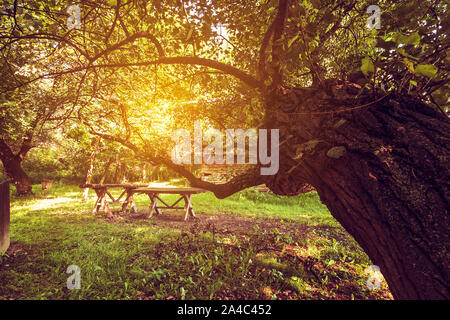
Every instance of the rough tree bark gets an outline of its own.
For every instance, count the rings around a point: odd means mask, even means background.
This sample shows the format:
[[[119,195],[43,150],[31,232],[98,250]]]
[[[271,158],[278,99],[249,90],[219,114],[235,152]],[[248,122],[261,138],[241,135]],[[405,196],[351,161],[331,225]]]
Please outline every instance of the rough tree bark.
[[[14,153],[9,145],[2,139],[0,139],[0,159],[2,162],[6,173],[16,188],[16,196],[24,196],[32,194],[32,184],[30,179],[21,166],[22,161],[27,153],[31,149],[31,145],[27,139],[24,141],[20,150],[16,155]]]
[[[356,99],[354,86],[342,84],[326,89],[281,89],[267,97],[267,127],[280,128],[280,141],[289,140],[280,147],[280,171],[265,183],[276,194],[289,195],[300,193],[307,183],[313,185],[332,214],[357,241],[375,264],[379,266],[388,283],[393,296],[398,299],[450,299],[449,286],[449,205],[449,175],[450,124],[448,118],[430,107],[409,97],[393,95],[374,97],[367,93]]]
[[[450,299],[449,284],[450,263],[449,250],[449,185],[450,123],[447,117],[429,106],[406,95],[390,95],[375,96],[370,92],[365,92],[351,84],[340,83],[326,88],[280,88],[266,96],[266,128],[280,128],[280,169],[275,176],[261,176],[257,167],[223,185],[215,185],[201,181],[178,167],[178,171],[189,179],[192,185],[213,191],[217,197],[224,198],[245,188],[264,183],[275,193],[281,195],[295,195],[309,190],[309,185],[315,186],[322,202],[326,204],[332,214],[363,248],[373,263],[379,266],[395,299]]]

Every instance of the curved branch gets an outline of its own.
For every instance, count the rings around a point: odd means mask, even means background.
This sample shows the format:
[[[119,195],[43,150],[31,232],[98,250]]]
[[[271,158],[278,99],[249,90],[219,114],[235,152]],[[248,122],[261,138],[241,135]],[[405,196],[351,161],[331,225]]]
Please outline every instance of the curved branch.
[[[229,181],[223,184],[215,184],[201,180],[201,179],[194,176],[191,172],[180,166],[179,166],[172,163],[168,164],[164,164],[168,167],[176,171],[185,177],[189,180],[191,186],[208,190],[213,192],[217,198],[222,199],[230,196],[235,193],[245,189],[251,187],[266,183],[267,178],[268,176],[261,175],[259,166],[251,169],[233,178]]]
[[[44,74],[33,79],[22,83],[10,90],[13,90],[19,87],[24,86],[44,78],[74,73],[89,69],[100,68],[113,68],[147,66],[158,64],[174,64],[191,65],[204,66],[219,70],[227,74],[231,75],[249,85],[250,87],[260,89],[262,88],[262,83],[254,77],[235,67],[213,60],[205,58],[186,56],[179,57],[164,57],[156,60],[139,62],[121,63],[99,64],[95,65],[90,63],[86,66],[79,67],[63,71]]]
[[[219,70],[227,74],[231,75],[247,84],[248,85],[254,88],[261,88],[261,82],[251,75],[235,67],[213,60],[205,58],[195,57],[168,57],[156,60],[156,61],[146,63],[148,64],[175,64],[196,65],[209,67],[214,69]]]
[[[155,156],[149,155],[127,140],[111,135],[102,133],[95,131],[88,123],[84,123],[90,128],[90,133],[110,141],[114,141],[119,143],[133,151],[141,160],[148,161],[155,164],[161,164],[185,177],[189,182],[192,187],[196,187],[211,191],[214,193],[217,198],[225,198],[235,193],[250,187],[266,183],[269,176],[265,176],[261,175],[259,165],[235,177],[228,182],[223,184],[215,184],[204,181],[197,177],[190,171],[182,165],[178,165],[166,158],[159,156]]]
[[[163,49],[160,43],[156,38],[156,37],[149,33],[145,31],[141,31],[136,33],[117,43],[109,47],[92,58],[90,60],[91,64],[92,63],[101,57],[130,43],[132,43],[136,40],[140,38],[146,38],[150,40],[155,46],[158,52],[160,58],[166,57]]]

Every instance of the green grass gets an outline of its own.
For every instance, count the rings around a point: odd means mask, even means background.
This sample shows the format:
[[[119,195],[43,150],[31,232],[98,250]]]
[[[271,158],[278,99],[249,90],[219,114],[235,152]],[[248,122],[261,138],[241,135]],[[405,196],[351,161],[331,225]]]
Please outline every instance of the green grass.
[[[311,224],[324,224],[332,226],[337,226],[336,222],[331,216],[325,205],[321,203],[316,193],[314,192],[294,197],[283,197],[259,192],[255,190],[246,190],[225,199],[216,199],[212,193],[200,194],[193,199],[193,203],[198,210],[207,213],[218,213],[223,212],[254,217],[263,218],[283,219]]]
[[[216,199],[211,193],[192,196],[194,208],[203,218],[225,212],[237,222],[246,221],[248,228],[243,232],[222,232],[209,223],[200,224],[189,222],[182,228],[164,224],[159,217],[138,220],[124,219],[112,222],[90,213],[96,197],[91,193],[88,202],[81,201],[81,190],[75,186],[54,184],[50,190],[43,191],[34,185],[34,196],[26,198],[11,198],[11,247],[6,254],[0,256],[0,299],[259,299],[383,299],[391,298],[384,281],[381,290],[369,290],[365,284],[368,276],[363,271],[372,263],[356,243],[336,222],[314,192],[294,197],[280,197],[251,190],[243,191],[223,200]],[[67,290],[66,283],[69,276],[65,271],[70,264],[81,268],[81,289]],[[138,210],[147,209],[149,200],[144,196],[136,196]],[[182,217],[182,212],[168,212],[167,215]],[[175,196],[163,196],[167,200],[175,200]],[[265,222],[263,230],[255,223]],[[113,211],[117,211],[120,206],[114,204]],[[270,223],[277,226],[269,229]]]

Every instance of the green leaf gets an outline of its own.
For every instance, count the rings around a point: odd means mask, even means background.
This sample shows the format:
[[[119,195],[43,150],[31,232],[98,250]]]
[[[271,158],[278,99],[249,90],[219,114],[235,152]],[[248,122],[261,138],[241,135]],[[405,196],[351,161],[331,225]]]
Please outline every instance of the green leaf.
[[[367,75],[368,77],[369,73],[374,73],[375,69],[374,65],[370,58],[363,58],[362,61],[361,70],[366,77]]]
[[[376,47],[382,48],[386,50],[390,50],[396,47],[396,44],[392,41],[385,41],[382,37],[378,37],[377,40]]]
[[[418,64],[415,70],[415,74],[431,78],[433,78],[436,74],[438,70],[439,69],[435,66],[431,64]]]
[[[401,33],[396,33],[395,36],[395,42],[399,44],[414,45],[419,45],[420,43],[420,36],[418,33],[418,31],[417,31],[410,35],[405,35]]]
[[[397,52],[402,55],[402,56],[407,57],[413,60],[417,61],[420,59],[418,58],[413,56],[407,53],[404,48],[400,48],[396,50],[398,51]]]
[[[302,144],[303,147],[305,151],[311,151],[316,147],[319,142],[324,141],[322,140],[312,140],[308,141]]]
[[[326,155],[331,158],[337,159],[341,157],[342,157],[346,150],[347,149],[343,146],[336,146],[338,147],[334,147],[329,150],[328,151]]]
[[[432,96],[436,103],[442,106],[449,105],[450,103],[450,89],[447,87],[443,87],[439,89],[432,93]]]
[[[407,66],[408,70],[412,73],[414,73],[414,66],[413,61],[412,63],[409,59],[405,58],[404,57],[403,61],[406,66]]]

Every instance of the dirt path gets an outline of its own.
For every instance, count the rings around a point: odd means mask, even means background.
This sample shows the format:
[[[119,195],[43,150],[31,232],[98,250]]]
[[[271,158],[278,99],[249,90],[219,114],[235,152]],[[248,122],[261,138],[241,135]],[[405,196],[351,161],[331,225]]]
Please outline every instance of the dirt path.
[[[248,235],[257,232],[273,232],[285,234],[289,234],[296,237],[311,237],[311,227],[301,223],[288,221],[282,221],[279,219],[257,218],[241,216],[232,214],[205,214],[197,213],[195,218],[190,217],[187,221],[184,221],[182,216],[173,212],[167,212],[160,215],[156,215],[150,220],[152,225],[177,229],[184,231],[192,230],[194,228],[200,231],[212,231],[224,235]],[[127,218],[132,220],[137,219],[143,219],[142,216]]]
[[[166,212],[160,215],[156,215],[150,220],[152,225],[177,229],[182,230],[189,230],[193,228],[197,228],[202,231],[211,231],[212,227],[217,233],[224,234],[246,234],[258,231],[264,232],[265,231],[269,232],[277,230],[281,233],[302,234],[306,235],[310,231],[307,225],[301,223],[284,221],[276,219],[255,218],[223,213],[219,214],[210,214],[196,213],[195,219],[191,217],[186,221],[183,220],[183,216],[173,212]],[[131,217],[128,219],[145,219],[141,216],[136,217]]]

